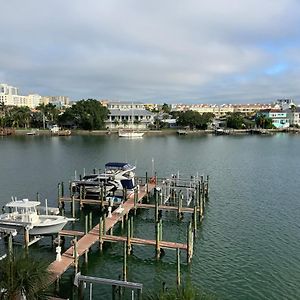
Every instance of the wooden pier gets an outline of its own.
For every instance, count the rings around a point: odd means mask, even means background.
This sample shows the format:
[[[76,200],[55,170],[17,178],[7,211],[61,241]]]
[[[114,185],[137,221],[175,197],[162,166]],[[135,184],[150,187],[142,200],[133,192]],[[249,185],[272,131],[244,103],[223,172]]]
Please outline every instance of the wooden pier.
[[[179,173],[176,175],[172,175],[171,179],[148,178],[146,173],[146,180],[142,184],[142,179],[133,193],[128,196],[125,191],[124,196],[121,202],[107,201],[105,195],[101,192],[98,199],[86,199],[81,191],[77,197],[72,194],[70,188],[70,197],[65,197],[63,183],[58,185],[58,204],[60,208],[64,208],[66,202],[71,204],[72,217],[75,218],[75,202],[79,203],[81,208],[86,204],[100,207],[102,213],[106,206],[109,211],[100,217],[98,224],[92,228],[92,217],[90,216],[90,226],[88,226],[88,219],[86,215],[85,232],[66,230],[61,231],[59,236],[69,236],[73,237],[72,246],[51,263],[48,269],[51,274],[50,283],[58,280],[69,267],[74,266],[76,274],[78,270],[79,258],[84,255],[87,263],[89,249],[95,244],[99,244],[100,251],[102,251],[104,242],[121,242],[124,246],[123,280],[127,281],[127,255],[131,254],[133,245],[151,246],[155,247],[156,253],[156,258],[159,258],[164,248],[176,250],[177,272],[177,284],[180,285],[180,251],[186,251],[187,257],[187,263],[189,263],[193,255],[193,242],[196,235],[197,226],[204,217],[205,204],[208,200],[208,187],[209,177],[197,176],[190,179],[179,179]],[[177,212],[178,220],[182,219],[185,213],[193,216],[188,224],[187,231],[187,242],[183,243],[164,241],[162,237],[162,211],[172,211]],[[133,214],[129,215],[131,212],[136,213],[137,209],[154,209],[155,236],[155,240],[133,237]],[[125,221],[127,226],[127,236],[117,236],[113,235],[114,226],[120,222],[123,229]],[[154,191],[154,204],[149,202],[149,194]],[[141,200],[147,199],[146,204]]]
[[[99,223],[91,230],[77,241],[76,237],[74,240],[74,245],[70,247],[67,251],[62,254],[60,261],[55,261],[51,263],[48,269],[51,274],[51,282],[53,282],[61,276],[71,265],[75,264],[75,270],[78,266],[78,258],[83,255],[88,253],[89,249],[99,240]],[[135,206],[134,194],[132,194],[126,202],[122,206],[122,212],[120,213],[116,210],[112,212],[111,218],[105,218],[105,231],[107,232],[111,229],[128,214]],[[154,189],[155,184],[149,184],[146,186],[140,187],[138,193],[138,198],[137,202],[139,202],[145,197],[147,193]]]

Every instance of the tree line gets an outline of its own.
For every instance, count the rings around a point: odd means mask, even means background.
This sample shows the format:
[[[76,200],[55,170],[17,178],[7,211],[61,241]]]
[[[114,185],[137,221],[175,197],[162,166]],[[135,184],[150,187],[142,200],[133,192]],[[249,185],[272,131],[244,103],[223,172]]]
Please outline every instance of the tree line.
[[[57,124],[64,128],[74,128],[86,130],[97,130],[105,128],[105,122],[110,111],[95,99],[79,100],[73,106],[68,108],[63,111],[58,109],[53,103],[46,104],[41,104],[33,111],[28,107],[5,106],[3,102],[0,102],[0,127],[29,128],[45,128],[50,125]],[[214,113],[206,113],[200,114],[199,112],[190,110],[182,112],[175,111],[171,111],[171,107],[165,103],[161,107],[160,112],[164,114],[164,119],[170,117],[175,119],[178,126],[183,127],[187,127],[191,129],[204,130],[210,126],[215,118]],[[234,112],[220,118],[220,124],[224,127],[236,129],[246,129],[255,127],[268,129],[273,128],[272,119],[268,118],[262,114],[256,114],[256,116],[248,116],[239,112]],[[162,129],[168,125],[162,120],[156,119],[153,128]],[[118,121],[115,121],[115,125],[118,125]],[[159,112],[158,110],[154,112]]]
[[[3,102],[0,105],[0,127],[31,128],[45,128],[49,125],[57,124],[62,127],[75,128],[89,130],[103,129],[105,126],[105,121],[109,113],[108,109],[100,104],[98,100],[92,99],[77,101],[73,106],[68,108],[63,111],[59,110],[53,103],[45,104],[41,104],[33,111],[28,107],[5,106]]]

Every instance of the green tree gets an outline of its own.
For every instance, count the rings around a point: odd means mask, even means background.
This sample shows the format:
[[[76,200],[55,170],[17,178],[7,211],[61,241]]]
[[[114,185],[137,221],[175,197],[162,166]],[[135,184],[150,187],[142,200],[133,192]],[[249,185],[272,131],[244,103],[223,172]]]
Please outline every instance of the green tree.
[[[42,104],[41,104],[36,108],[42,115],[42,119],[43,127],[45,130],[46,124],[46,123],[50,123],[54,124],[58,122],[59,111],[54,104],[50,103],[46,104],[48,105]],[[40,120],[40,117],[39,118]]]
[[[31,118],[31,112],[30,108],[26,106],[18,107],[14,106],[14,107],[10,109],[6,116],[5,122],[11,127],[22,128],[27,128],[30,126]]]
[[[272,122],[272,119],[268,117],[267,118],[264,114],[260,113],[256,115],[255,122],[258,128],[267,129],[272,129],[274,126]]]
[[[226,118],[226,124],[228,128],[238,129],[242,129],[243,128],[244,120],[243,116],[239,113],[235,112],[233,113],[229,113]]]
[[[169,114],[171,111],[171,106],[165,103],[163,104],[161,109],[163,113]]]
[[[59,125],[63,125],[66,123],[71,123],[79,128],[87,130],[95,130],[104,128],[105,122],[107,118],[109,112],[107,108],[101,105],[100,102],[94,99],[83,100],[79,101],[70,108],[67,108],[65,112],[60,116],[59,121]]]
[[[197,129],[207,129],[208,125],[208,123],[212,121],[214,114],[210,113],[205,113],[201,115],[199,112],[188,110],[190,111],[180,112],[178,115],[177,121],[178,125],[183,126],[189,126],[191,130],[192,129],[196,128]]]
[[[18,255],[13,258],[8,257],[0,261],[0,285],[1,289],[0,294],[0,300],[16,300],[22,298],[20,297],[25,295],[26,299],[47,299],[46,292],[45,292],[48,285],[49,273],[47,269],[48,263],[40,260],[34,260],[27,256],[22,255]]]

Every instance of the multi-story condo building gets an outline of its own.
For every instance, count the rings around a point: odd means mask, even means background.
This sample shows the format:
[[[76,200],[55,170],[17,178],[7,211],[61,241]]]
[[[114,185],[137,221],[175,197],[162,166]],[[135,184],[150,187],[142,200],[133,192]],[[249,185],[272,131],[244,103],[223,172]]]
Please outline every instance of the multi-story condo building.
[[[19,95],[19,89],[15,87],[2,83],[1,85],[0,83],[0,102],[4,102],[4,105],[11,106],[16,106],[20,107],[23,106],[27,106],[30,108],[34,108],[39,105],[41,97],[41,96],[37,94],[31,94],[27,96],[21,95]]]

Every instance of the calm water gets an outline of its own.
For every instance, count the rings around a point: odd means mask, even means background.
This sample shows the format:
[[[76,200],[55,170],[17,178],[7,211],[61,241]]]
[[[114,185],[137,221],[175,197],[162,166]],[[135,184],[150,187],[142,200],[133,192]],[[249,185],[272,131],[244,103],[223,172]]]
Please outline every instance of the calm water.
[[[138,175],[144,175],[146,170],[151,173],[153,164],[159,176],[166,176],[179,171],[190,176],[197,172],[210,175],[210,201],[196,241],[193,260],[190,267],[182,265],[183,278],[190,277],[194,285],[206,291],[214,293],[220,299],[300,299],[300,227],[299,223],[300,209],[300,161],[299,157],[300,145],[300,136],[283,134],[271,136],[247,136],[235,137],[227,136],[183,137],[145,137],[141,140],[124,140],[113,137],[10,137],[0,139],[0,206],[9,201],[11,196],[24,197],[35,197],[37,192],[51,204],[56,205],[57,182],[70,180],[77,169],[77,174],[82,173],[84,168],[89,172],[93,168],[102,168],[107,161],[126,161],[136,164]],[[154,261],[154,248],[136,247],[128,263],[129,271],[128,280],[144,283],[144,293],[153,292],[159,289],[163,280],[171,287],[176,281],[176,259],[174,251],[167,251],[161,262]],[[89,275],[117,278],[122,271],[122,245],[111,245],[101,257],[95,247],[91,253],[88,268],[82,271]],[[178,224],[174,214],[164,214],[164,235],[166,239],[184,241],[188,217]],[[154,238],[153,212],[142,212],[135,221],[135,235],[140,237]],[[33,247],[38,255],[54,258],[54,254],[50,247],[42,243]],[[102,299],[109,294],[109,290],[101,288],[95,288],[95,299]],[[62,283],[65,288],[72,279],[65,275]],[[67,296],[68,292],[64,291],[62,296]],[[182,262],[186,257],[182,253]]]

